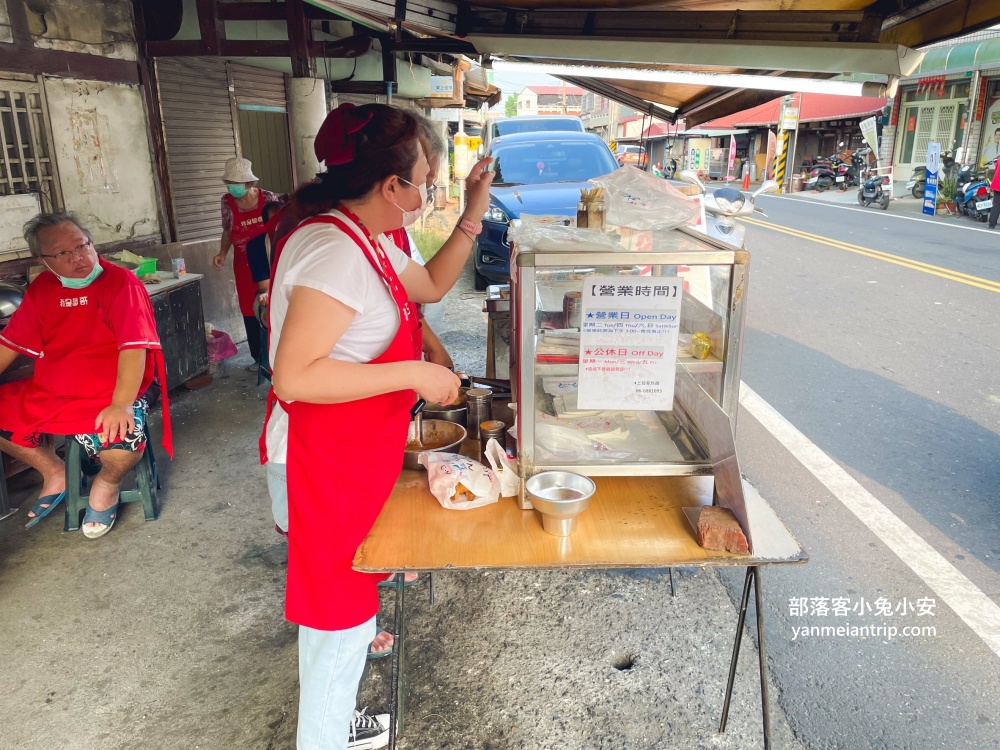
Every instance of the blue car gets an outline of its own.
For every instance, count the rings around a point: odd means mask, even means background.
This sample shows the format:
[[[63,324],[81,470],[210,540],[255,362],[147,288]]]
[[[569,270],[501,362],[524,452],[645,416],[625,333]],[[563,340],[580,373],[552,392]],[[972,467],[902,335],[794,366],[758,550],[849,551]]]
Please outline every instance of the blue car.
[[[576,132],[530,132],[497,137],[491,144],[488,155],[495,159],[491,167],[496,173],[491,189],[491,207],[482,220],[483,228],[474,250],[476,288],[483,291],[489,283],[508,283],[510,269],[510,252],[507,232],[511,221],[525,214],[540,215],[575,216],[582,189],[589,188],[588,180],[613,172],[619,167],[607,144],[596,135]]]

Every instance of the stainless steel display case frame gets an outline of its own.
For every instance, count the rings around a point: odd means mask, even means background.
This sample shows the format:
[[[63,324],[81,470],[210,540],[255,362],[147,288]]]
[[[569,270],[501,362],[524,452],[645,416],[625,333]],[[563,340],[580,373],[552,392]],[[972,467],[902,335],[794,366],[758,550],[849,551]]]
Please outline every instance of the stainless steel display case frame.
[[[586,250],[544,250],[533,248],[512,248],[512,327],[511,378],[518,410],[517,431],[518,459],[522,485],[521,507],[531,507],[523,492],[523,482],[535,473],[545,470],[567,470],[594,476],[679,476],[713,474],[718,476],[721,465],[726,464],[726,474],[738,469],[733,446],[738,410],[746,293],[749,280],[749,253],[688,229],[673,229],[670,237],[681,249],[665,252]],[[672,412],[686,432],[698,442],[704,459],[670,463],[605,463],[560,465],[536,462],[534,405],[536,397],[535,347],[536,343],[536,269],[578,269],[605,266],[729,266],[731,270],[725,318],[724,350],[721,354],[720,406],[729,423],[713,418],[709,424],[693,424],[694,414],[704,414],[706,398],[714,404],[714,399],[692,380],[675,393],[697,394],[698,404],[675,403],[680,407]],[[720,364],[694,361],[677,366],[678,379],[687,378]],[[705,429],[713,429],[713,435],[704,434]],[[717,454],[719,445],[728,446]]]

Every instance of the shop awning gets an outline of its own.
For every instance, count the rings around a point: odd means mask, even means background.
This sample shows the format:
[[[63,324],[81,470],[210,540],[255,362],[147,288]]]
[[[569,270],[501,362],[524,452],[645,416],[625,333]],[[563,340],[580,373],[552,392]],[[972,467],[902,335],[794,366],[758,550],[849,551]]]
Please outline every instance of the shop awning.
[[[631,67],[740,73],[778,78],[795,92],[794,78],[829,78],[849,73],[884,75],[888,84],[917,70],[922,55],[910,48],[950,38],[1000,21],[1000,2],[985,0],[744,0],[737,10],[732,0],[497,0],[487,6],[459,0],[309,0],[316,4],[381,32],[396,34],[395,51],[407,53],[445,53],[494,58],[536,63],[572,63],[622,68]],[[666,121],[684,117],[690,126],[769,102],[776,92],[731,86],[629,81],[609,77],[566,80]]]
[[[937,48],[925,51],[923,59],[912,77],[920,77],[933,74],[943,74],[951,72],[1000,67],[1000,37],[980,42],[973,42],[947,47]]]
[[[867,116],[883,111],[888,99],[875,97],[853,97],[803,93],[801,97],[799,123],[852,119]],[[707,122],[702,125],[702,129],[715,129],[739,127],[763,127],[775,125],[779,122],[781,102],[780,97],[762,105]]]

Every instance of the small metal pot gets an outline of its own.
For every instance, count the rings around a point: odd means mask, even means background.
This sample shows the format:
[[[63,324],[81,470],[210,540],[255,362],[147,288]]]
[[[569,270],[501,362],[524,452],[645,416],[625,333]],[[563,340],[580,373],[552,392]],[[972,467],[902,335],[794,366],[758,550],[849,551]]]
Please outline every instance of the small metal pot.
[[[423,410],[424,417],[446,421],[460,425],[468,430],[468,418],[467,395],[468,387],[461,387],[455,401],[449,404],[427,403]]]
[[[465,428],[452,422],[438,419],[423,419],[423,448],[411,450],[410,447],[416,436],[416,427],[414,422],[410,423],[408,435],[407,447],[404,451],[403,468],[411,470],[425,470],[418,460],[420,454],[426,452],[459,452],[467,434]]]

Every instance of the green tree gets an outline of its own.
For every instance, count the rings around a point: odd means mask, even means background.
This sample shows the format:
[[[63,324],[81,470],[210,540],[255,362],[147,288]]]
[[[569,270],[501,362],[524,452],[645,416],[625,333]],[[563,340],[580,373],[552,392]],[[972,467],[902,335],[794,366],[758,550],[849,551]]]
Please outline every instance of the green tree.
[[[506,116],[517,116],[517,98],[515,94],[510,94],[505,101],[505,112]]]

